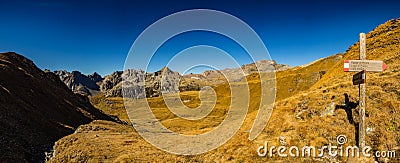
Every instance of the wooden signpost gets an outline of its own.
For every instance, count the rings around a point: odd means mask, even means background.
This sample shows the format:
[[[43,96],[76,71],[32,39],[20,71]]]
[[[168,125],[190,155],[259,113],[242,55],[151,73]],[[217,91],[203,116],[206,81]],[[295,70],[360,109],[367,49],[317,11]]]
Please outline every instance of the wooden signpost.
[[[366,130],[365,125],[365,107],[366,103],[365,99],[366,95],[366,72],[380,72],[384,71],[387,67],[387,66],[383,61],[367,60],[366,59],[366,37],[365,33],[360,33],[360,60],[345,60],[344,63],[344,71],[347,72],[355,72],[353,71],[359,72],[353,76],[353,84],[355,85],[359,85],[359,113],[360,117],[359,130],[359,134],[358,136],[359,140],[358,144],[359,148],[364,148],[365,146],[365,134]]]

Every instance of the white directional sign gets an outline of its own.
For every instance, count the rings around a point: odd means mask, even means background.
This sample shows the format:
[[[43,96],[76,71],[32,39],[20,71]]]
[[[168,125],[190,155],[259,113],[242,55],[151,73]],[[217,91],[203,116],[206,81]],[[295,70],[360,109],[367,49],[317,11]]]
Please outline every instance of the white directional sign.
[[[368,72],[380,72],[384,71],[387,67],[387,66],[383,61],[371,60],[344,60],[344,70],[345,72],[354,71],[361,71],[365,70]]]

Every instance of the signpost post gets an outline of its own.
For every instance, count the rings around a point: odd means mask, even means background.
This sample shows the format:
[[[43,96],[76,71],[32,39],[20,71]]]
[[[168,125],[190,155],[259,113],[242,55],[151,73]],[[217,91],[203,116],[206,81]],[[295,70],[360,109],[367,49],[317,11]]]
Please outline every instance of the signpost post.
[[[387,66],[383,61],[367,60],[366,59],[366,37],[365,33],[360,33],[360,60],[345,60],[344,63],[344,71],[347,72],[355,72],[353,71],[359,72],[353,76],[353,85],[359,85],[359,113],[360,117],[359,128],[359,134],[358,136],[359,140],[358,144],[359,148],[361,148],[365,147],[365,134],[366,130],[365,125],[365,109],[366,103],[365,99],[366,95],[366,72],[380,72],[384,71],[387,67]]]
[[[363,83],[359,84],[359,95],[360,99],[359,100],[359,112],[360,116],[359,129],[359,146],[360,148],[364,148],[365,144],[365,135],[366,131],[365,126],[365,107],[366,103],[365,101],[366,87],[366,83]],[[366,38],[365,33],[360,33],[360,60],[366,61]],[[366,66],[363,65],[363,71],[366,70]],[[366,73],[364,76],[365,76],[366,79]]]

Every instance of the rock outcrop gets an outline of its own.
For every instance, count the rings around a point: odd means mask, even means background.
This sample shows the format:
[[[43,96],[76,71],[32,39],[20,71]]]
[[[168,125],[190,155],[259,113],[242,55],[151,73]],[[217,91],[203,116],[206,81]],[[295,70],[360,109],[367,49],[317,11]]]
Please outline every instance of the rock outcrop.
[[[86,76],[92,81],[99,85],[99,84],[97,83],[102,82],[103,78],[100,76],[102,75],[100,75],[96,72],[95,72],[92,74]]]
[[[101,90],[98,84],[103,80],[101,76],[95,72],[96,73],[87,76],[78,71],[72,71],[71,73],[64,70],[65,71],[57,71],[53,72],[58,76],[59,76],[60,80],[66,84],[68,88],[72,90],[75,94],[76,93],[86,96],[91,95],[96,92]]]
[[[105,95],[107,97],[120,97],[125,95],[125,97],[136,98],[155,97],[165,93],[177,92],[179,90],[179,86],[180,74],[169,69],[166,67],[156,72],[147,73],[142,70],[129,69],[122,72],[118,71],[108,76],[106,76],[100,86],[101,90]]]
[[[123,72],[121,71],[117,71],[109,75],[105,76],[103,81],[100,84],[100,91],[104,93],[107,97],[113,97],[121,95],[122,95],[120,90],[118,93],[118,89],[117,85],[122,82],[122,76],[121,76]],[[121,88],[123,87],[118,86]]]

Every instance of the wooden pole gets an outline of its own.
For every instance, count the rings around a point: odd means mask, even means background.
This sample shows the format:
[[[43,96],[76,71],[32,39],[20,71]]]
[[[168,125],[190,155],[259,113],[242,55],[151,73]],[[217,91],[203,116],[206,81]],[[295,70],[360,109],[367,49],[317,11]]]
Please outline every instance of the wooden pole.
[[[365,112],[366,100],[365,102],[366,94],[366,83],[364,83],[359,85],[359,113],[360,117],[359,130],[359,144],[358,144],[361,149],[365,146],[365,131],[366,133],[365,124]],[[366,37],[365,33],[360,33],[360,60],[366,60]],[[365,73],[365,77],[366,79],[366,75]]]

